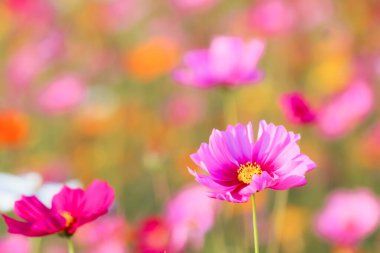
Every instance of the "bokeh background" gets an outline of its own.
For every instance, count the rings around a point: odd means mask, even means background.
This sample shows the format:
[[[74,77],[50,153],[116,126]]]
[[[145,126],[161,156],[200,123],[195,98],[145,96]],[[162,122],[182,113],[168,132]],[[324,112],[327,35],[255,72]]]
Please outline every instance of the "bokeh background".
[[[112,231],[122,246],[121,252],[164,252],[140,250],[139,246],[147,220],[159,227],[150,237],[156,243],[166,243],[171,234],[163,223],[168,202],[183,188],[195,182],[186,167],[196,168],[189,155],[196,151],[202,142],[207,142],[213,128],[225,129],[228,124],[252,121],[256,130],[260,119],[286,126],[288,130],[301,133],[300,147],[319,166],[307,175],[308,186],[290,190],[288,205],[284,214],[285,223],[279,233],[281,252],[339,252],[314,233],[314,215],[321,209],[328,194],[334,189],[365,187],[379,195],[380,139],[379,102],[380,56],[380,2],[376,0],[347,1],[317,0],[236,0],[232,1],[214,0],[94,0],[90,1],[2,0],[0,6],[0,171],[18,175],[33,172],[38,173],[45,182],[65,182],[75,178],[85,186],[96,178],[108,181],[115,188],[117,200],[109,218],[117,216],[121,225]],[[258,66],[266,73],[262,83],[229,89],[223,88],[201,89],[177,84],[170,74],[180,63],[184,52],[196,48],[207,48],[211,40],[217,35],[234,35],[245,39],[260,38],[266,42],[265,53]],[[212,227],[205,236],[203,245],[196,247],[190,241],[183,252],[248,252],[251,242],[250,204],[218,203],[219,207]],[[335,126],[334,117],[343,114],[341,126],[334,134],[317,124],[294,124],[288,121],[281,107],[280,98],[286,92],[300,91],[315,111],[322,111],[328,103],[332,107],[328,121]],[[261,244],[266,249],[272,239],[274,191],[259,192],[258,212]],[[380,234],[376,231],[360,245],[359,252],[380,253]],[[50,237],[42,242],[44,252],[65,252],[63,240]],[[370,95],[346,92],[355,81],[365,83]],[[95,252],[94,245],[78,236],[77,247],[83,252]],[[334,101],[345,92],[345,102],[335,106]],[[0,226],[4,239],[6,229],[3,221]],[[100,224],[96,230],[101,234],[105,225]],[[363,103],[370,104],[360,111]]]

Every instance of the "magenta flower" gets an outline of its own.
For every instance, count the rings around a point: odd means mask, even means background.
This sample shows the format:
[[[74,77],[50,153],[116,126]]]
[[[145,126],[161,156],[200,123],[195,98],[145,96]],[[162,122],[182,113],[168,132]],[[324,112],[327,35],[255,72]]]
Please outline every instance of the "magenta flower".
[[[210,197],[235,203],[246,202],[251,195],[266,188],[270,188],[276,190],[283,190],[295,187],[306,185],[305,173],[316,167],[316,164],[305,155],[301,153],[297,142],[300,138],[300,135],[289,132],[282,126],[276,126],[272,123],[268,124],[264,121],[260,122],[257,139],[255,142],[251,122],[245,126],[241,124],[234,126],[228,126],[226,131],[220,131],[214,129],[210,137],[209,144],[203,143],[197,152],[191,155],[192,160],[205,171],[210,175],[197,174],[195,171],[189,170],[195,177],[197,181],[211,189]]]
[[[64,186],[60,192],[53,197],[52,203],[52,207],[48,208],[39,201],[35,196],[27,197],[23,197],[15,203],[14,213],[25,221],[21,221],[2,215],[8,227],[8,232],[14,234],[19,234],[32,237],[37,236],[43,236],[51,234],[60,233],[67,236],[73,235],[78,228],[83,225],[96,219],[100,216],[106,214],[114,199],[114,191],[107,183],[95,180],[86,191],[79,189],[74,189]]]
[[[291,123],[298,124],[304,124],[313,123],[316,119],[316,113],[312,110],[307,102],[304,98],[302,94],[296,92],[292,93],[284,94],[281,98],[281,105],[283,110],[286,117]]]
[[[356,190],[338,190],[331,193],[327,200],[325,205],[316,217],[315,228],[317,233],[322,237],[336,246],[355,247],[366,237],[376,230],[379,224],[380,218],[380,203],[378,198],[373,193],[366,189],[358,189]]]
[[[262,56],[265,46],[263,42],[259,40],[252,40],[246,43],[242,39],[235,37],[220,36],[213,39],[210,48],[191,51],[185,54],[183,61],[183,67],[174,71],[174,79],[182,84],[204,88],[212,87],[220,85],[227,86],[237,86],[251,83],[255,83],[259,81],[263,78],[263,73],[256,68],[259,60]]]
[[[170,242],[170,252],[183,252],[188,244],[190,244],[197,249],[201,249],[203,245],[205,234],[212,228],[214,224],[217,209],[217,205],[216,201],[205,196],[206,190],[203,186],[189,186],[179,192],[168,204],[166,210],[166,222],[171,233]]]

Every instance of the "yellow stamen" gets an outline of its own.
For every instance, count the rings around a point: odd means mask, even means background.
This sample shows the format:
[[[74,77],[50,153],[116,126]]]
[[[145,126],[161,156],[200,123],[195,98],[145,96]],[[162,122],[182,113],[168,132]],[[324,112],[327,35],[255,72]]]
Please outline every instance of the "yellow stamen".
[[[238,176],[238,180],[246,184],[250,184],[254,175],[260,175],[262,174],[262,170],[260,166],[255,161],[253,164],[250,162],[245,163],[247,164],[240,165],[238,172],[237,170]]]
[[[66,221],[66,225],[65,223],[66,228],[71,226],[74,222],[74,218],[69,212],[65,211],[60,213],[62,217],[64,217]]]

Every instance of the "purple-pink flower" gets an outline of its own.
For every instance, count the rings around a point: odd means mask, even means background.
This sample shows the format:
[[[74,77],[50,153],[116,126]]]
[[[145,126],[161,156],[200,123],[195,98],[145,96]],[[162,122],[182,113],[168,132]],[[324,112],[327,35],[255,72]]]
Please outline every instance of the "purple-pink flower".
[[[14,212],[18,216],[25,221],[21,221],[2,215],[8,227],[8,232],[14,234],[19,234],[32,237],[37,236],[43,236],[58,233],[69,236],[73,234],[81,226],[96,219],[100,216],[106,214],[114,199],[114,191],[107,183],[95,180],[85,191],[81,189],[74,189],[64,186],[60,192],[53,197],[51,208],[46,207],[39,199],[34,196],[27,197],[23,196],[20,200],[15,203]]]
[[[378,227],[380,219],[380,203],[378,198],[373,193],[366,189],[358,189],[356,190],[337,190],[331,193],[327,199],[326,203],[322,210],[316,215],[315,226],[316,232],[322,237],[331,243],[336,246],[355,247],[364,239],[372,233]]]
[[[167,224],[171,234],[169,247],[171,252],[183,252],[188,244],[191,244],[194,248],[199,249],[203,246],[204,238],[206,234],[212,227],[214,223],[217,209],[217,205],[216,201],[205,196],[206,190],[203,186],[189,186],[182,190],[168,203],[165,215]]]
[[[194,50],[186,53],[183,59],[183,66],[174,71],[173,75],[175,80],[182,84],[204,88],[212,87],[220,85],[225,86],[237,86],[246,84],[257,83],[263,78],[263,72],[257,69],[257,65],[264,52],[265,44],[260,40],[255,39],[245,42],[240,38],[236,37],[220,36],[213,39],[209,49],[204,49]]]
[[[255,140],[251,122],[246,125],[238,124],[235,126],[228,126],[226,131],[213,130],[208,143],[203,143],[197,152],[191,155],[192,160],[208,174],[199,174],[192,170],[189,170],[195,177],[197,181],[211,189],[210,197],[235,203],[246,202],[252,194],[267,188],[278,190],[283,190],[295,187],[306,185],[305,173],[316,167],[316,164],[307,156],[301,153],[297,141],[300,140],[300,135],[289,132],[282,126],[276,126],[272,123],[268,124],[264,121],[260,121],[257,139]]]
[[[316,119],[316,114],[311,108],[301,93],[295,92],[293,93],[284,94],[281,98],[281,107],[286,117],[291,123],[298,124],[304,124],[313,123]]]

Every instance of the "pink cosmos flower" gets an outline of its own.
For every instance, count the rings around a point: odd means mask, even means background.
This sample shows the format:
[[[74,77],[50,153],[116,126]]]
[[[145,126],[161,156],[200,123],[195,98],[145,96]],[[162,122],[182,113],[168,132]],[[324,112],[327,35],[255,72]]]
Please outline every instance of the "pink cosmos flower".
[[[326,103],[319,111],[317,124],[322,134],[330,138],[337,138],[342,137],[350,131],[352,130],[366,118],[373,108],[374,102],[374,96],[373,91],[366,81],[359,79],[354,81],[342,92],[336,95],[331,101]]]
[[[246,125],[238,124],[235,126],[228,126],[226,131],[213,130],[208,143],[203,143],[197,152],[191,155],[192,160],[200,167],[210,175],[197,174],[195,171],[189,169],[190,173],[194,175],[197,181],[211,189],[210,197],[235,203],[246,202],[251,195],[266,188],[270,188],[276,190],[284,190],[289,188],[302,186],[306,184],[305,173],[316,167],[316,164],[305,155],[301,153],[297,141],[300,139],[300,135],[289,132],[282,126],[276,126],[272,123],[268,124],[261,120],[256,142],[255,142],[251,122]]]
[[[90,253],[127,253],[127,239],[129,231],[129,227],[126,222],[124,218],[120,216],[106,216],[101,219],[95,221],[91,223],[87,224],[79,231],[77,232],[75,240],[87,248],[86,252]]]
[[[162,253],[168,250],[169,239],[170,233],[168,227],[162,219],[158,217],[147,217],[143,222],[137,232],[138,247],[137,252],[140,253]]]
[[[292,93],[285,94],[281,97],[281,101],[282,109],[286,117],[289,121],[295,124],[305,124],[312,123],[316,120],[316,115],[314,111],[312,110],[307,102],[304,98],[302,94],[296,92]]]
[[[205,10],[210,8],[214,6],[218,3],[219,0],[171,0],[171,1],[176,8],[182,11],[187,12],[192,12]]]
[[[276,35],[285,33],[291,30],[296,23],[296,19],[295,12],[290,5],[284,1],[280,0],[266,0],[262,1],[259,1],[257,5],[250,11],[248,19],[249,23],[252,28],[261,32],[267,35]]]
[[[131,0],[105,0],[107,1],[102,1],[100,17],[100,25],[104,26],[111,32],[115,32],[119,31],[124,30],[132,25],[137,19],[141,17],[142,13],[142,7],[141,1]]]
[[[205,196],[206,190],[203,186],[190,186],[179,192],[168,204],[166,210],[166,221],[171,232],[170,245],[170,252],[183,252],[187,244],[190,243],[195,248],[200,249],[203,245],[205,235],[213,226],[216,214],[217,203],[212,199]]]
[[[241,39],[237,37],[220,36],[213,39],[210,48],[191,51],[185,54],[183,61],[183,67],[175,70],[173,76],[175,80],[182,84],[204,88],[212,87],[220,85],[227,86],[237,86],[246,84],[259,82],[263,77],[263,73],[256,68],[259,60],[262,56],[265,46],[263,42],[259,40],[252,40],[246,43]]]
[[[21,48],[12,55],[6,68],[6,74],[7,80],[13,89],[16,89],[19,95],[19,90],[23,90],[30,86],[36,77],[49,67],[49,65],[63,52],[65,38],[62,32],[56,30],[47,34],[45,37],[38,41],[29,44]]]
[[[293,5],[296,9],[296,12],[299,17],[297,24],[302,27],[307,29],[314,28],[319,25],[329,22],[334,16],[334,6],[332,2],[328,0],[296,0]]]
[[[36,58],[36,54],[32,48],[26,47],[19,51],[14,54],[11,58],[6,70],[7,78],[10,85],[15,88],[27,88],[30,84],[30,83],[38,74],[42,72],[45,65],[43,60]]]
[[[64,186],[60,192],[53,197],[52,203],[52,207],[48,208],[39,201],[35,196],[27,197],[23,197],[15,203],[14,213],[25,221],[20,221],[9,217],[4,214],[3,217],[8,227],[8,232],[14,234],[19,234],[32,237],[37,236],[43,236],[58,233],[69,236],[73,234],[81,226],[96,219],[107,212],[114,199],[114,191],[107,183],[95,180],[86,191],[79,189],[74,189]]]
[[[14,19],[19,22],[21,19],[22,24],[35,25],[39,27],[51,27],[55,18],[55,11],[52,4],[48,1],[44,0],[5,0],[12,14],[16,15],[17,19]]]
[[[176,96],[171,97],[166,106],[166,116],[170,122],[176,125],[193,125],[197,123],[204,117],[205,111],[205,101],[201,97],[193,95],[183,94],[176,94]]]
[[[29,253],[31,248],[30,246],[29,239],[25,237],[16,235],[7,235],[6,237],[0,238],[0,252],[9,253],[7,252],[18,253]]]
[[[342,246],[355,247],[366,237],[372,233],[378,227],[380,219],[380,203],[378,198],[373,193],[366,189],[359,189],[355,190],[337,190],[331,193],[328,198],[325,205],[316,217],[315,224],[315,229],[319,235],[336,246]]]
[[[50,115],[57,115],[68,112],[74,107],[78,105],[84,98],[85,94],[85,85],[80,78],[74,75],[65,75],[58,78],[49,83],[41,93],[38,99],[38,105],[41,110],[46,113]]]

